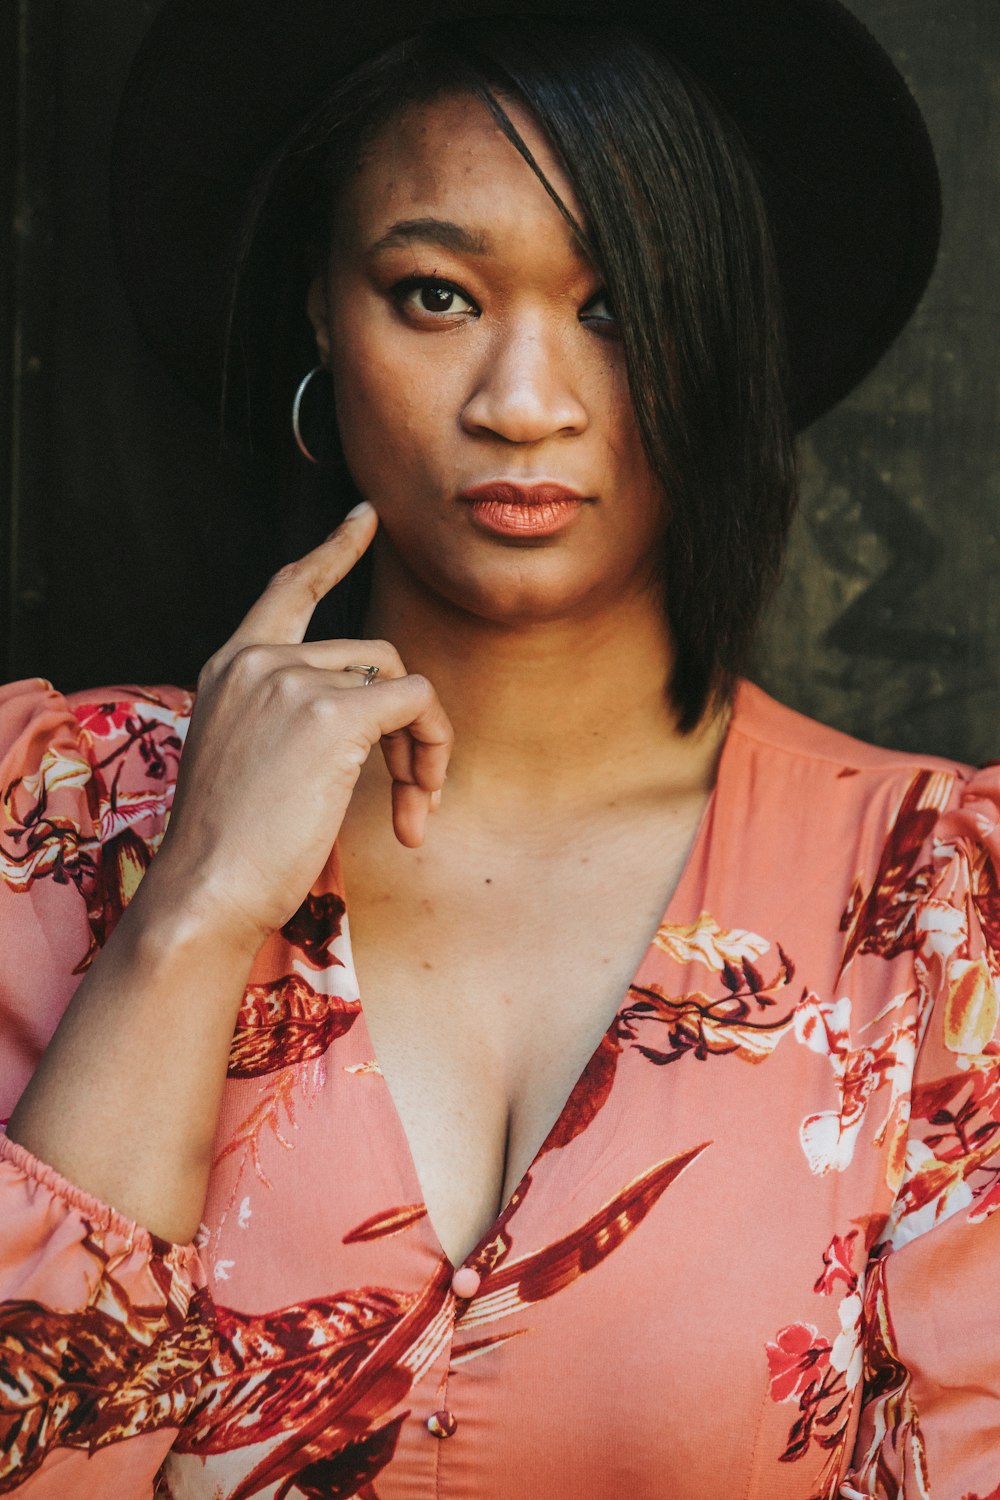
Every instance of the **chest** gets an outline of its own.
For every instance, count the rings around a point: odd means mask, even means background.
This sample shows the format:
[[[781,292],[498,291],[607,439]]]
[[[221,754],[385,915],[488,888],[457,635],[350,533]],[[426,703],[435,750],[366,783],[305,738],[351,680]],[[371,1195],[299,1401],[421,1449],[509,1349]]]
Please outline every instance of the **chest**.
[[[832,1492],[849,1453],[860,1367],[855,1338],[864,1223],[887,1208],[888,1118],[899,1071],[880,1067],[898,1015],[883,1016],[887,998],[912,986],[872,954],[841,976],[843,890],[826,872],[855,862],[835,821],[814,865],[800,855],[797,826],[770,808],[746,829],[743,795],[728,821],[719,794],[690,861],[668,819],[651,811],[627,829],[581,830],[561,843],[515,829],[493,846],[439,814],[422,852],[395,850],[376,822],[350,822],[340,843],[349,920],[334,967],[309,975],[317,990],[362,1000],[364,1013],[309,1065],[234,1081],[210,1208],[219,1300],[238,1308],[280,1308],[265,1328],[289,1340],[289,1362],[322,1345],[318,1313],[330,1308],[332,1369],[347,1369],[338,1331],[396,1310],[376,1359],[399,1383],[400,1440],[376,1487],[390,1496],[566,1493],[691,1498],[724,1493],[793,1500]],[[548,1113],[559,1112],[640,961],[640,985],[659,986],[671,1022],[640,1001],[621,1030],[611,1089],[579,1135],[535,1158],[549,1120],[528,1112],[548,1088]],[[533,1183],[505,1224],[507,1248],[470,1304],[455,1301],[440,1248],[458,1265],[494,1220],[528,1164]],[[850,1018],[845,1045],[872,1058],[866,1089],[848,1093],[838,1060],[791,1020],[806,995]],[[369,1438],[385,1408],[372,1415],[370,1361],[362,1362],[323,1432]],[[828,1141],[850,1126],[851,1162],[814,1161],[804,1123]],[[303,958],[278,947],[265,977],[306,972]],[[456,1435],[440,1443],[425,1422],[444,1406],[458,1419]],[[645,945],[669,902],[674,930],[648,955]],[[190,1458],[191,1495],[209,1493],[201,1455]],[[253,1125],[255,1155],[232,1140]],[[311,1418],[317,1384],[301,1384]],[[720,1380],[732,1397],[718,1422]],[[745,993],[762,976],[766,998]],[[671,1164],[696,1152],[676,1178]]]
[[[617,1032],[611,1087],[578,1134],[565,1138],[574,1109],[563,1111],[559,1147],[536,1154],[547,1120],[528,1138],[530,1095],[510,1085],[523,1058],[535,1091],[572,1041],[585,1003],[598,1028],[622,999],[588,978],[603,953],[586,921],[560,923],[565,946],[543,944],[541,899],[560,873],[553,865],[537,890],[489,865],[509,920],[482,919],[470,864],[464,884],[439,885],[429,849],[410,885],[354,902],[345,847],[350,933],[336,950],[343,964],[315,982],[355,1001],[355,967],[365,1011],[322,1056],[322,1066],[286,1069],[240,1084],[233,1121],[261,1120],[261,1106],[291,1075],[298,1090],[287,1111],[258,1133],[260,1161],[232,1153],[227,1139],[208,1222],[220,1222],[217,1297],[237,1307],[282,1308],[265,1323],[269,1361],[279,1331],[299,1359],[299,1331],[321,1349],[323,1317],[331,1320],[331,1369],[343,1368],[342,1327],[352,1340],[369,1325],[385,1329],[376,1367],[398,1384],[402,1429],[392,1462],[377,1480],[387,1496],[537,1494],[539,1462],[552,1458],[551,1489],[597,1496],[662,1495],[665,1474],[678,1499],[731,1492],[796,1500],[825,1492],[844,1459],[855,1386],[851,1271],[824,1278],[835,1236],[860,1256],[857,1226],[879,1201],[857,1172],[811,1172],[801,1141],[800,1122],[831,1103],[831,1064],[785,1024],[801,988],[775,984],[757,1034],[725,1020],[739,1015],[714,955],[745,956],[773,981],[778,929],[759,922],[772,947],[746,930],[722,930],[712,912],[695,918],[703,887],[688,865],[678,901],[670,902],[676,932],[702,959],[691,973],[660,946],[645,954],[639,980],[682,1002],[701,985],[719,1023],[665,1063],[664,1027],[640,1008]],[[505,1246],[494,1266],[494,1234],[481,1287],[469,1304],[453,1299],[441,1249],[458,1265],[484,1237],[522,1175],[517,1149],[528,1155],[532,1182],[505,1223]],[[789,1463],[782,1460],[802,1413],[784,1397],[838,1339],[844,1355],[814,1392],[815,1438]],[[372,1418],[366,1360],[337,1400],[336,1419],[352,1434]],[[438,905],[446,896],[484,948],[474,963],[462,941],[433,943]],[[427,1417],[445,1407],[458,1421],[457,1435],[444,1445],[428,1434]],[[588,894],[564,866],[560,890],[569,911],[584,910]],[[529,936],[540,946],[530,965],[516,955],[499,975],[493,965]],[[721,1373],[736,1393],[720,1429],[715,1399]],[[503,978],[495,1025],[475,1007]],[[564,1060],[558,1113],[580,1070]],[[527,997],[519,1026],[501,1019],[517,1006],[519,974]],[[884,1154],[858,1149],[859,1167],[880,1172]],[[830,984],[807,958],[802,973],[826,995]],[[604,871],[612,896],[623,882],[609,854]],[[379,967],[381,924],[393,964]],[[630,904],[613,902],[622,938]],[[204,1483],[199,1456],[191,1461],[192,1485]],[[622,1436],[607,1466],[608,1430]],[[288,971],[288,954],[275,954],[275,973]]]
[[[452,1263],[460,1264],[494,1222],[531,1164],[621,1004],[681,875],[705,802],[705,794],[644,811],[643,816],[583,824],[557,840],[540,831],[504,840],[480,837],[438,815],[422,851],[404,850],[374,824],[357,817],[346,826],[341,842],[353,948],[366,1024],[409,1147],[434,1229]]]

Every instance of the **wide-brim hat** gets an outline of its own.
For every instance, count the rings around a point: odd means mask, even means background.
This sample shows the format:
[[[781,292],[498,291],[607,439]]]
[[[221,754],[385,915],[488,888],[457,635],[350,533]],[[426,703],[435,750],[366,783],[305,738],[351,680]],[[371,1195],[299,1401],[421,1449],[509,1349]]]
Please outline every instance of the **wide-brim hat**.
[[[789,400],[794,424],[801,429],[844,397],[880,359],[914,311],[933,268],[940,233],[940,190],[931,143],[916,103],[892,61],[857,19],[835,0],[511,0],[368,0],[361,6],[322,0],[167,0],[137,54],[120,107],[112,169],[113,227],[123,279],[141,329],[173,374],[202,401],[218,407],[235,254],[251,188],[263,162],[316,106],[341,73],[426,24],[460,18],[527,15],[633,24],[652,36],[704,83],[738,125],[756,163],[772,223],[787,313],[790,350]],[[302,374],[310,361],[304,290],[290,341],[299,340]],[[246,431],[254,419],[229,406],[228,421]]]

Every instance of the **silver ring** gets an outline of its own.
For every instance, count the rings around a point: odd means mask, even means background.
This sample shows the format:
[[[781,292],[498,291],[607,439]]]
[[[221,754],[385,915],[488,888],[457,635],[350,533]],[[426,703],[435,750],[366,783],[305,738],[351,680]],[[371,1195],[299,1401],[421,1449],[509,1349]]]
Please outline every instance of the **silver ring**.
[[[369,664],[371,665],[350,665],[343,668],[343,671],[357,673],[363,675],[363,687],[371,686],[379,675],[380,669],[377,665]]]

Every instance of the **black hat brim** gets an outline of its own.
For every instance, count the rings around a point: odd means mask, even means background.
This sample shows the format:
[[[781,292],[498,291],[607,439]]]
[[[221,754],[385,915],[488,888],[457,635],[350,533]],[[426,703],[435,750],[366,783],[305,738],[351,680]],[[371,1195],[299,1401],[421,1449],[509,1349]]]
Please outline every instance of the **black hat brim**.
[[[788,318],[791,369],[789,399],[794,424],[801,429],[842,399],[873,367],[911,317],[932,272],[940,235],[940,190],[931,143],[917,105],[891,60],[855,17],[834,0],[519,0],[422,0],[418,10],[402,0],[339,7],[322,0],[167,0],[137,55],[120,107],[112,169],[113,227],[122,276],[142,331],[171,371],[203,402],[218,405],[233,260],[250,187],[263,161],[313,108],[340,73],[421,25],[457,17],[531,14],[633,23],[653,35],[709,87],[739,126],[756,160],[772,222]]]

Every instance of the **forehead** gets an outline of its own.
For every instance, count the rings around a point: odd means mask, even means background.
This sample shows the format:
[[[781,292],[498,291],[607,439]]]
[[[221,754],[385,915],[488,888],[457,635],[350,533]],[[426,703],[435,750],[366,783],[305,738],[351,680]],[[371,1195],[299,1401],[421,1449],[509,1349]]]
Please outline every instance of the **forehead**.
[[[377,134],[345,187],[339,218],[343,227],[368,237],[395,221],[435,216],[479,227],[483,240],[490,242],[490,231],[518,227],[522,233],[541,233],[573,247],[571,230],[541,181],[479,98],[458,92],[404,109]],[[499,101],[538,166],[578,223],[584,220],[572,184],[538,122],[521,102],[504,96]]]

